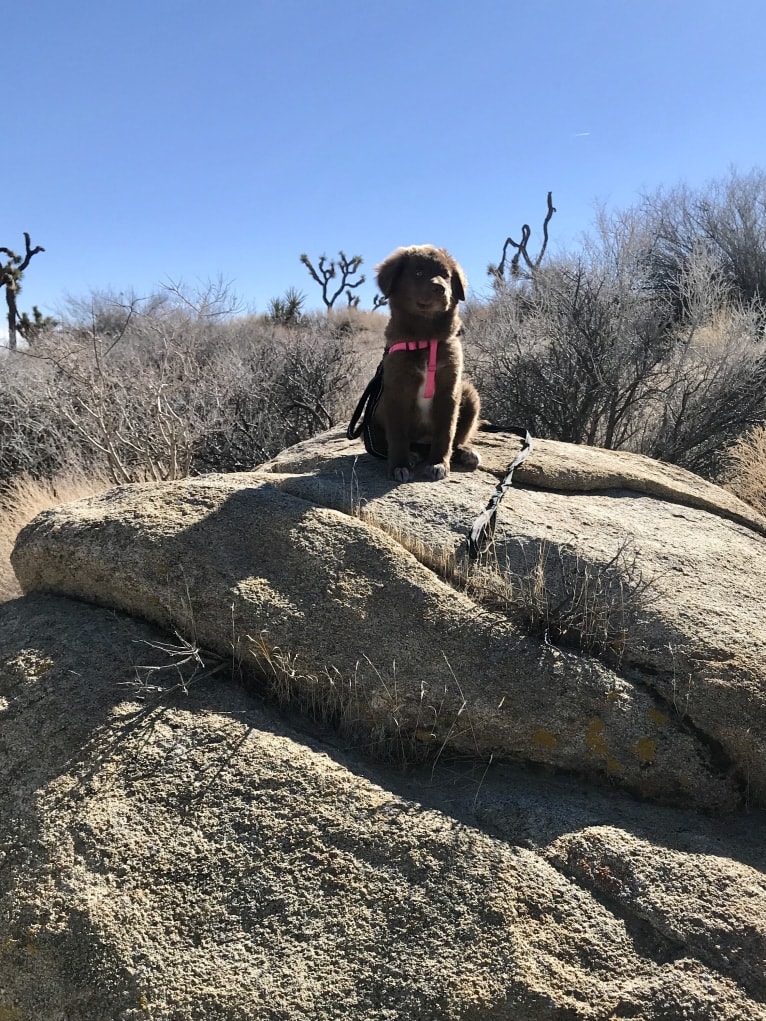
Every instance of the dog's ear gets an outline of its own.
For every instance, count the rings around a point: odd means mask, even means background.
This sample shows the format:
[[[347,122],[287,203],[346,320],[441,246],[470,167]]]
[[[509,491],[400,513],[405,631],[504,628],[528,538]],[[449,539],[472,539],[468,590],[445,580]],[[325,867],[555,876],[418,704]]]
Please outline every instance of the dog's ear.
[[[393,291],[397,281],[403,270],[409,256],[405,250],[400,248],[390,255],[380,264],[376,268],[378,287],[385,298],[389,297]]]
[[[459,264],[455,263],[451,276],[451,282],[452,294],[454,298],[461,301],[465,300],[467,288],[467,281],[463,271]]]

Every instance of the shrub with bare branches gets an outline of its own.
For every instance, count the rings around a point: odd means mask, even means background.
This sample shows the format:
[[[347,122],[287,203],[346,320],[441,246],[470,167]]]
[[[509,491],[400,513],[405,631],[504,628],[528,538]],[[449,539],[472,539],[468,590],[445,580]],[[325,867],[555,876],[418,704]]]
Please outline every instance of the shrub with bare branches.
[[[730,297],[747,302],[758,300],[766,303],[766,171],[757,168],[747,173],[733,170],[724,178],[713,180],[696,190],[684,184],[666,190],[662,188],[644,196],[634,212],[643,220],[654,241],[650,253],[650,269],[655,286],[671,291],[676,297],[682,311],[683,301],[680,279],[689,261],[701,246],[717,265]]]
[[[50,366],[29,360],[17,352],[0,359],[0,494],[12,479],[22,476],[38,479],[49,478],[68,465],[80,465],[85,463],[85,453],[58,414],[50,399],[52,374]]]
[[[119,483],[180,478],[200,471],[249,469],[280,450],[347,417],[363,381],[351,346],[330,317],[311,317],[292,329],[255,317],[199,315],[198,310],[170,292],[144,299],[97,295],[87,311],[37,339],[31,350],[7,356],[0,370],[0,406],[8,408],[0,433],[0,482],[24,471],[38,477],[49,476],[69,460],[93,465]]]
[[[522,423],[539,435],[574,442],[639,451],[714,478],[721,469],[721,451],[766,415],[766,356],[760,303],[733,299],[717,262],[703,245],[693,250],[677,280],[677,293],[682,296],[683,316],[677,317],[674,294],[651,286],[650,238],[635,219],[611,220],[578,256],[564,257],[536,269],[531,279],[501,291],[486,305],[469,308],[467,327],[471,372],[483,396],[483,409],[494,421]]]
[[[528,285],[503,291],[485,309],[471,309],[467,317],[468,345],[473,357],[471,372],[482,395],[483,410],[497,422],[517,418],[536,434],[565,441],[613,447],[639,446],[646,423],[640,410],[661,393],[666,383],[662,364],[667,352],[667,310],[650,295],[634,288],[628,275],[606,260],[590,260],[578,255],[538,269]]]

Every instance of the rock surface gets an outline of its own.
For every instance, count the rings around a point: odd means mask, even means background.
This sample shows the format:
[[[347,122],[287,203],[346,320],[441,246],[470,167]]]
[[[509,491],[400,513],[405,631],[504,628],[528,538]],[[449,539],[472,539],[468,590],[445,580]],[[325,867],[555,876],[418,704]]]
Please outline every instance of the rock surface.
[[[766,635],[757,618],[766,580],[766,522],[733,496],[687,473],[640,457],[540,441],[503,504],[491,556],[469,565],[464,556],[466,532],[519,445],[515,438],[492,433],[482,439],[485,470],[434,484],[393,485],[378,464],[336,431],[291,450],[252,474],[205,477],[161,485],[124,487],[40,516],[19,536],[12,562],[25,591],[53,591],[108,605],[192,636],[204,646],[270,676],[279,693],[338,723],[371,751],[411,759],[446,754],[547,764],[588,777],[598,776],[645,798],[715,810],[766,803]],[[513,597],[527,588],[541,606],[535,638]],[[576,642],[597,641],[604,626],[607,660],[583,653]],[[557,624],[556,607],[570,600],[577,611]]]
[[[286,717],[224,672],[179,688],[177,671],[149,672],[149,666],[168,665],[167,633],[115,612],[61,597],[32,595],[0,606],[0,904],[0,1017],[5,1021],[341,1021],[576,1021],[702,1019],[709,1021],[762,1021],[766,1016],[766,879],[763,872],[766,825],[760,812],[708,818],[693,811],[641,803],[615,789],[519,765],[438,763],[404,777],[339,744],[337,733],[319,727],[309,734],[301,717]]]
[[[289,451],[256,472],[118,489],[42,514],[19,535],[12,563],[28,596],[0,606],[0,1021],[341,1021],[591,1021],[696,1019],[766,1021],[766,730],[762,596],[766,579],[766,522],[732,496],[686,473],[633,456],[540,442],[504,500],[493,548],[476,563],[464,556],[467,531],[518,446],[508,435],[483,437],[484,471],[398,486],[337,431]]]

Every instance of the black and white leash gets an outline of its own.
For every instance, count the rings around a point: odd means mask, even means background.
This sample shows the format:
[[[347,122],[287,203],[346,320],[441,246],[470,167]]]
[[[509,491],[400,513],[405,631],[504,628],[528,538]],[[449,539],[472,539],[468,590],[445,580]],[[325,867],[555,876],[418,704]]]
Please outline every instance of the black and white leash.
[[[486,507],[473,523],[468,538],[468,551],[471,559],[477,559],[491,543],[496,525],[498,507],[507,490],[511,487],[515,469],[526,460],[533,449],[533,440],[527,428],[498,426],[484,424],[481,431],[512,434],[521,437],[522,445],[490,499]],[[386,458],[385,450],[376,449],[372,427],[373,414],[382,391],[383,364],[381,361],[374,377],[369,382],[353,414],[347,430],[347,438],[356,439],[361,435],[368,453],[379,458]]]
[[[526,460],[533,448],[533,440],[527,428],[483,426],[483,431],[510,433],[522,437],[522,445],[501,481],[496,488],[485,509],[474,521],[468,537],[468,550],[471,559],[476,559],[485,551],[490,544],[495,531],[498,507],[504,495],[511,486],[515,469]]]

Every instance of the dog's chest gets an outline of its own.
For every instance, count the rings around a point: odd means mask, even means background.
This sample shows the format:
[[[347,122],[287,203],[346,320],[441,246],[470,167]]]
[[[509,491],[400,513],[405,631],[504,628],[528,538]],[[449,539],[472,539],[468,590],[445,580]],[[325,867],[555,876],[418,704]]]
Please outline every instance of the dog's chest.
[[[433,397],[426,397],[425,394],[427,383],[427,374],[424,369],[415,397],[415,412],[420,424],[422,428],[427,430],[430,426],[432,420],[433,402]]]

